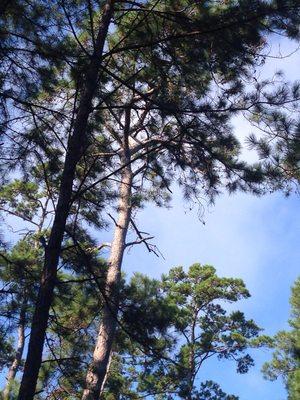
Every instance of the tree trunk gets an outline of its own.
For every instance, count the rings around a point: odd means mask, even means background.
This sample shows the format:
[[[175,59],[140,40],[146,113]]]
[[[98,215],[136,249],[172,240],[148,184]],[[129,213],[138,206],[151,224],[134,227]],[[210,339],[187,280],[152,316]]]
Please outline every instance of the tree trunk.
[[[107,0],[103,13],[96,41],[94,52],[87,70],[82,90],[81,100],[78,107],[78,111],[74,125],[73,133],[69,140],[61,181],[58,201],[54,220],[45,254],[45,258],[39,291],[32,322],[28,351],[18,397],[18,400],[29,400],[33,399],[35,393],[39,370],[41,365],[42,355],[50,308],[52,301],[57,275],[57,269],[66,222],[70,207],[72,195],[72,188],[75,175],[76,166],[83,153],[86,140],[86,130],[89,116],[92,110],[92,102],[97,85],[104,45],[114,8],[114,0]]]
[[[196,365],[195,360],[195,352],[196,336],[195,332],[199,310],[199,309],[194,307],[193,318],[191,326],[190,347],[189,351],[188,372],[187,370],[188,376],[188,382],[189,392],[187,396],[187,400],[192,400],[192,394],[194,386],[195,374]]]
[[[19,317],[18,330],[18,338],[17,347],[14,359],[9,369],[6,380],[7,380],[5,388],[3,392],[3,400],[9,400],[11,388],[16,375],[20,366],[22,358],[24,348],[25,340],[25,334],[26,314],[26,310],[27,302],[24,298],[21,308]]]
[[[102,320],[100,324],[99,331],[93,356],[93,360],[88,370],[86,378],[86,387],[83,393],[82,400],[98,400],[103,390],[109,367],[111,352],[116,330],[119,304],[119,298],[121,271],[122,260],[125,248],[125,242],[131,215],[131,201],[132,181],[133,177],[130,162],[130,156],[127,133],[129,131],[130,115],[130,110],[126,111],[126,118],[124,134],[124,155],[122,158],[122,164],[127,166],[122,171],[120,190],[120,196],[117,220],[112,243],[110,256],[108,262],[108,269],[105,287],[105,300],[103,309]]]

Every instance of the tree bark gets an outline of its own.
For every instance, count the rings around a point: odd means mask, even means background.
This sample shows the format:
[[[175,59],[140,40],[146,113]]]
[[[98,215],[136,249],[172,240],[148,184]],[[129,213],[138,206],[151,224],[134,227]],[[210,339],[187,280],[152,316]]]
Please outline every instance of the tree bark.
[[[18,400],[32,400],[35,393],[39,370],[41,365],[42,355],[50,308],[52,301],[57,275],[57,269],[66,222],[69,212],[72,195],[72,188],[77,164],[83,154],[86,140],[88,118],[92,110],[92,102],[96,89],[104,46],[109,26],[114,10],[114,0],[107,0],[103,13],[95,45],[94,52],[89,65],[82,88],[82,93],[77,115],[75,121],[72,135],[69,140],[61,181],[57,206],[55,212],[55,216],[45,254],[44,264],[39,291],[32,322],[28,351],[18,397]]]
[[[25,340],[25,335],[26,313],[27,302],[25,298],[22,304],[19,317],[18,330],[18,338],[17,347],[14,359],[9,369],[6,380],[6,384],[5,388],[3,392],[3,400],[9,400],[10,396],[11,387],[20,366],[22,358],[24,348]]]
[[[92,362],[88,369],[86,380],[86,387],[83,393],[82,400],[98,400],[100,395],[103,391],[108,372],[112,347],[114,341],[117,325],[117,320],[119,304],[119,294],[120,288],[121,268],[124,251],[126,246],[125,242],[130,220],[132,207],[131,202],[132,184],[133,176],[130,163],[130,152],[128,144],[128,135],[130,120],[130,110],[126,110],[126,117],[124,133],[124,146],[123,151],[122,164],[127,166],[122,171],[120,188],[119,191],[120,195],[119,200],[118,217],[114,233],[108,265],[108,269],[105,287],[105,299],[102,316]]]

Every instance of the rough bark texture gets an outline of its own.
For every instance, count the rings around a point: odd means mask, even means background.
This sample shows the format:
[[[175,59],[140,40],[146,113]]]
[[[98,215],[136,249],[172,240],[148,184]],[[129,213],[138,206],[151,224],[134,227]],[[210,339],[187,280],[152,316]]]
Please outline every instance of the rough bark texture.
[[[88,119],[92,109],[92,101],[95,93],[101,62],[101,58],[109,26],[113,13],[114,0],[109,0],[104,7],[102,20],[100,25],[96,42],[94,54],[91,58],[90,64],[87,70],[77,114],[74,125],[73,133],[69,140],[62,176],[58,201],[54,220],[47,247],[45,251],[45,259],[41,282],[31,328],[31,333],[29,342],[28,351],[18,397],[18,400],[29,400],[33,399],[35,393],[39,370],[41,365],[42,355],[50,308],[52,301],[57,274],[57,269],[66,222],[68,216],[72,194],[72,189],[75,173],[75,168],[83,153],[86,140],[86,131]]]
[[[5,388],[3,392],[3,400],[10,400],[10,393],[12,385],[21,363],[24,348],[25,340],[25,332],[26,314],[26,310],[27,302],[28,301],[24,300],[23,304],[22,304],[19,317],[18,332],[18,336],[17,347],[14,359],[9,369],[6,379],[6,384]]]
[[[124,135],[124,153],[122,159],[122,164],[127,166],[122,171],[120,190],[120,196],[118,213],[118,217],[114,233],[108,265],[108,270],[105,287],[105,303],[103,309],[102,320],[100,326],[95,348],[93,355],[93,360],[88,370],[86,378],[86,387],[83,393],[82,400],[98,400],[100,395],[103,390],[109,367],[111,352],[117,325],[117,319],[119,304],[119,296],[122,260],[125,248],[125,242],[131,215],[131,208],[132,172],[130,162],[130,153],[128,145],[128,135],[130,119],[130,111],[126,112],[126,117]]]

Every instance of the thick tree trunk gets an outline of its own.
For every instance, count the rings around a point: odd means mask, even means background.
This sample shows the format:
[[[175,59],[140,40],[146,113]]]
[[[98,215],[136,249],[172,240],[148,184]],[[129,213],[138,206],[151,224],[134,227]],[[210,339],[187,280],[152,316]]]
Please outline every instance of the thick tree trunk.
[[[108,262],[108,271],[104,290],[105,300],[103,309],[102,320],[100,326],[95,348],[93,355],[93,360],[88,370],[86,378],[86,387],[83,393],[82,400],[98,400],[100,395],[103,390],[109,368],[111,352],[116,332],[119,303],[119,298],[121,271],[122,260],[125,248],[125,242],[131,215],[131,201],[132,181],[133,177],[130,163],[130,154],[128,146],[127,132],[129,128],[130,112],[128,111],[125,125],[124,144],[124,157],[122,157],[122,163],[127,166],[122,171],[120,190],[120,196],[117,220],[112,243],[110,256]]]
[[[25,340],[25,335],[26,313],[27,302],[28,301],[24,300],[20,311],[18,327],[18,336],[17,347],[14,359],[9,369],[6,380],[6,384],[5,388],[3,392],[3,400],[9,400],[11,388],[21,363],[24,348]]]
[[[101,58],[110,22],[113,14],[114,4],[114,0],[108,0],[104,8],[102,19],[99,29],[94,52],[89,66],[87,70],[77,114],[74,125],[73,133],[69,140],[62,176],[58,201],[54,220],[45,254],[44,266],[36,305],[31,327],[31,332],[25,365],[19,393],[18,400],[29,400],[33,399],[35,393],[39,370],[41,365],[42,355],[50,308],[52,301],[57,274],[57,269],[66,222],[68,216],[72,194],[72,189],[75,173],[75,168],[83,153],[86,140],[86,131],[88,119],[92,109],[92,101],[96,90],[101,62]]]

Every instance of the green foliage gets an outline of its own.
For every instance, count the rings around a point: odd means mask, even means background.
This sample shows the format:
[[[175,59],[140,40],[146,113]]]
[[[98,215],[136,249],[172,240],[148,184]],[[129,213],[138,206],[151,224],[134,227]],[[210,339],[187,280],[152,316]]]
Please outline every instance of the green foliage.
[[[195,400],[238,400],[238,397],[237,397],[233,395],[228,395],[222,391],[220,387],[216,383],[211,381],[206,381],[208,382],[201,383],[201,385],[199,393],[195,398]]]
[[[160,280],[151,279],[137,272],[128,282],[122,281],[120,312],[117,337],[115,342],[108,380],[103,398],[109,400],[124,398],[134,400],[150,394],[157,399],[171,399],[175,395],[179,398],[196,400],[237,400],[236,396],[225,394],[217,383],[211,381],[199,383],[196,379],[200,368],[204,368],[206,359],[214,356],[220,359],[232,359],[236,364],[238,372],[245,373],[254,362],[246,352],[248,347],[257,346],[250,342],[260,331],[253,321],[247,320],[240,311],[228,313],[219,303],[234,302],[250,296],[242,280],[217,277],[214,267],[195,264],[186,272],[180,267],[174,268]],[[101,289],[106,268],[104,262],[91,256],[90,265],[98,275],[98,287],[82,263],[82,254],[77,247],[66,247],[64,268],[60,273],[47,333],[46,348],[38,382],[39,399],[58,397],[67,400],[81,392],[84,382],[85,366],[90,360],[98,325],[99,313],[102,303]]]
[[[10,364],[12,357],[13,351],[13,347],[11,341],[11,337],[7,334],[7,330],[5,330],[5,327],[1,326],[0,329],[0,372],[1,372],[3,368],[8,366]]]
[[[217,277],[214,267],[193,264],[186,273],[182,267],[174,268],[159,281],[152,280],[139,274],[135,275],[124,292],[126,296],[125,308],[120,307],[124,325],[120,327],[114,351],[113,366],[110,373],[105,393],[106,399],[125,398],[133,399],[148,395],[156,399],[170,399],[175,397],[186,399],[238,399],[234,396],[226,395],[215,382],[204,382],[198,386],[196,378],[206,359],[213,357],[230,360],[236,363],[237,373],[246,373],[253,364],[253,360],[247,352],[247,348],[262,345],[263,340],[259,341],[258,334],[260,330],[252,320],[247,320],[241,311],[228,313],[222,305],[226,302],[233,302],[249,297],[249,293],[242,281],[238,279]],[[252,342],[256,337],[257,343]]]
[[[96,281],[102,287],[107,265],[90,250],[94,244],[89,240],[88,236],[81,233],[81,251],[79,245],[75,246],[66,241],[58,276],[57,288],[54,297],[49,323],[42,367],[39,376],[38,389],[43,391],[37,398],[44,399],[49,395],[54,396],[57,389],[58,382],[71,392],[82,389],[86,360],[91,353],[102,302],[102,298],[97,288]],[[42,270],[44,249],[40,244],[37,235],[27,235],[27,237],[18,242],[13,248],[0,256],[0,278],[5,291],[0,293],[1,299],[0,316],[1,320],[0,339],[1,346],[0,357],[0,367],[10,367],[16,350],[16,342],[21,310],[25,313],[25,331],[30,327]],[[16,378],[12,385],[11,394],[17,393],[19,382]],[[89,257],[90,271],[86,266],[86,257]],[[81,254],[84,250],[86,255]]]
[[[0,190],[0,206],[2,211],[6,211],[23,219],[32,219],[38,210],[40,206],[39,201],[43,198],[43,193],[39,193],[39,188],[37,184],[32,182],[26,182],[18,179],[13,181],[6,185],[3,185]]]
[[[292,289],[292,293],[290,301],[291,307],[291,318],[289,322],[291,330],[278,332],[274,337],[272,343],[270,344],[270,348],[274,349],[272,360],[264,364],[263,369],[263,373],[266,379],[275,380],[279,377],[282,377],[286,385],[289,400],[298,400],[300,393],[300,278],[298,278],[295,283]]]

